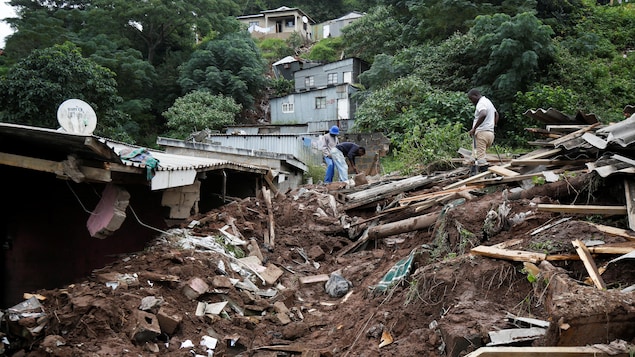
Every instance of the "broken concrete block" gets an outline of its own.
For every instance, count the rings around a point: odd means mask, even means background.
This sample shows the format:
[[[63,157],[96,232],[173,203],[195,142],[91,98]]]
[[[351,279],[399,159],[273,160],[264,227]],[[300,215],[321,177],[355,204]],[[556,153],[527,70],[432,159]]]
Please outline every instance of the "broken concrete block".
[[[192,300],[196,300],[199,296],[207,292],[209,288],[208,284],[200,278],[194,278],[187,282],[187,283],[183,288],[183,292],[188,298]]]
[[[320,246],[314,246],[309,249],[308,253],[308,257],[315,261],[320,261],[324,259],[325,255],[325,253]]]
[[[224,276],[217,275],[212,278],[212,287],[217,288],[231,288],[234,286],[231,282],[228,277]]]
[[[159,323],[160,328],[162,332],[171,335],[175,332],[182,320],[182,316],[177,313],[174,309],[166,307],[161,307],[159,311],[156,316]]]
[[[100,200],[87,222],[87,227],[91,237],[103,239],[111,235],[114,231],[118,230],[126,219],[126,209],[129,203],[130,195],[126,190],[113,184],[108,184],[104,189]]]
[[[270,285],[274,285],[278,279],[283,273],[281,269],[276,266],[272,264],[268,264],[265,271],[261,273],[261,276],[265,279],[266,283]]]
[[[132,330],[131,335],[132,340],[138,343],[143,343],[151,341],[161,334],[161,329],[159,325],[157,317],[153,314],[148,313],[140,310],[136,310],[134,315],[135,319],[135,324]]]

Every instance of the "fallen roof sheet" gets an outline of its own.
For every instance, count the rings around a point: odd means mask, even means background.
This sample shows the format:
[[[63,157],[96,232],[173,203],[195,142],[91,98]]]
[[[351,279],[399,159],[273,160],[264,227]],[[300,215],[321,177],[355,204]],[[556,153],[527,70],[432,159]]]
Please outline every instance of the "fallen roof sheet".
[[[524,115],[547,124],[552,125],[579,124],[593,124],[599,122],[595,114],[586,114],[579,111],[573,116],[567,115],[553,108],[545,109],[539,108],[535,110],[528,110],[523,113]]]

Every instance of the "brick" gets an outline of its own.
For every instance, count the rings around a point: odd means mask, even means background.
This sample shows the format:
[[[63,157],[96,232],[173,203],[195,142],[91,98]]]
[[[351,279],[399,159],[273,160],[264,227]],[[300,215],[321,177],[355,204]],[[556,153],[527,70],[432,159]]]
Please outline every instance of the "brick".
[[[140,310],[136,310],[134,315],[136,319],[135,324],[132,330],[131,335],[132,340],[138,343],[142,343],[154,340],[158,336],[161,334],[161,329],[159,325],[157,317],[153,314],[145,312]]]
[[[161,331],[171,336],[176,330],[182,321],[182,316],[177,313],[173,309],[165,307],[161,307],[157,314],[157,318]]]
[[[183,288],[183,292],[188,298],[192,300],[196,300],[199,296],[207,292],[209,288],[208,284],[200,278],[192,278]]]

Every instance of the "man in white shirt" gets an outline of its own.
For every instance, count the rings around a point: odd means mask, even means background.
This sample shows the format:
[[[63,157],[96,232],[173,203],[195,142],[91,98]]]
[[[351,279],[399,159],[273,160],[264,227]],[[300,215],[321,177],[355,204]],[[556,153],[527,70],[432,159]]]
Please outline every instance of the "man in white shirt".
[[[487,166],[486,153],[487,149],[493,144],[494,138],[494,130],[498,121],[499,115],[496,109],[490,100],[481,94],[479,90],[475,89],[471,89],[467,94],[470,101],[476,106],[472,128],[468,133],[473,139],[473,149],[475,156],[477,166]]]

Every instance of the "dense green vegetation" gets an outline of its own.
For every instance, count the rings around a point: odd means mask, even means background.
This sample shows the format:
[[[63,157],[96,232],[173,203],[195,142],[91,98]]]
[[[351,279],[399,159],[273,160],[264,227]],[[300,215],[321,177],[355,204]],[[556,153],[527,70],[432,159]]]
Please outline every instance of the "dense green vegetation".
[[[536,0],[524,1],[428,0],[414,1],[338,0],[327,3],[315,1],[241,0],[151,1],[105,0],[76,1],[10,0],[19,15],[9,21],[17,31],[6,41],[5,55],[0,56],[0,121],[55,128],[55,110],[62,101],[71,97],[88,101],[95,109],[99,118],[97,134],[153,147],[156,135],[186,137],[189,131],[249,121],[267,95],[281,95],[292,90],[292,82],[270,79],[266,74],[267,64],[289,55],[302,55],[311,60],[331,61],[356,55],[373,65],[360,79],[359,106],[355,130],[384,132],[392,139],[396,155],[406,162],[430,163],[443,160],[467,140],[466,128],[471,122],[473,107],[464,94],[469,88],[478,88],[495,103],[501,114],[496,143],[509,147],[523,146],[529,138],[523,128],[538,125],[522,114],[529,109],[553,107],[571,115],[578,110],[596,113],[603,122],[622,120],[622,107],[635,103],[635,4],[599,5],[593,0]],[[355,10],[368,13],[346,28],[342,37],[324,40],[307,50],[298,35],[286,40],[253,40],[234,17],[283,6],[298,7],[317,22],[333,19]]]

